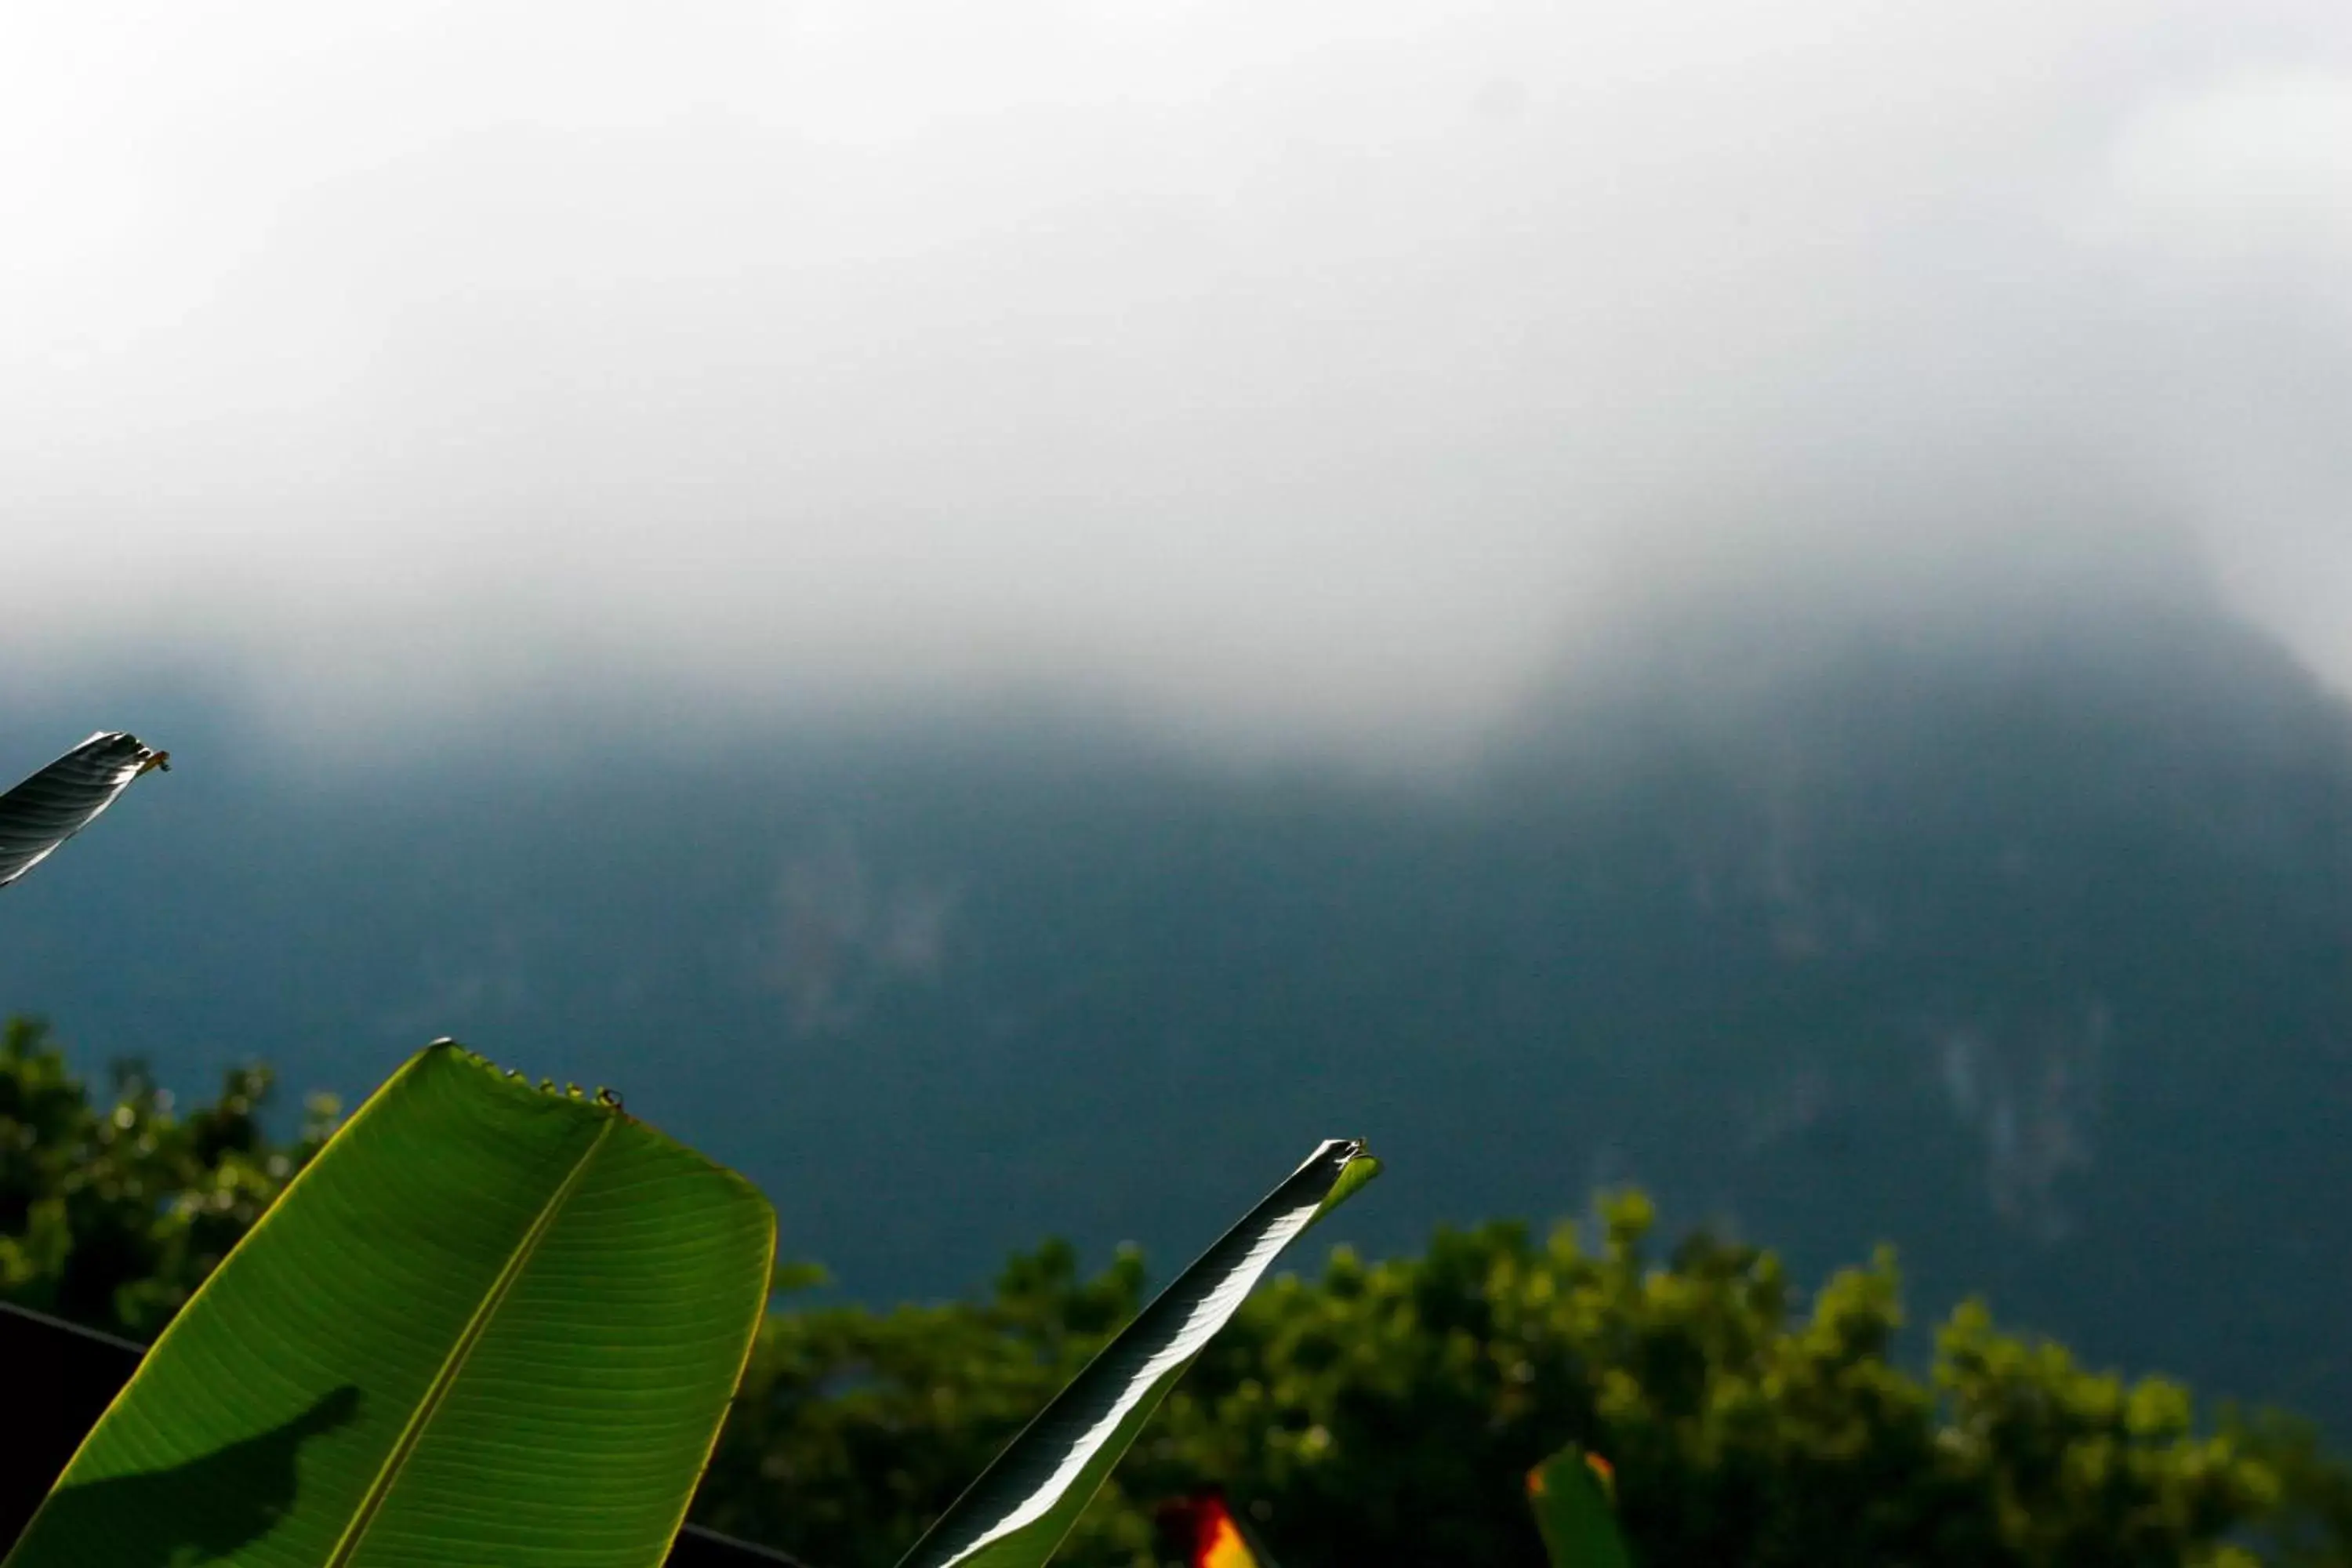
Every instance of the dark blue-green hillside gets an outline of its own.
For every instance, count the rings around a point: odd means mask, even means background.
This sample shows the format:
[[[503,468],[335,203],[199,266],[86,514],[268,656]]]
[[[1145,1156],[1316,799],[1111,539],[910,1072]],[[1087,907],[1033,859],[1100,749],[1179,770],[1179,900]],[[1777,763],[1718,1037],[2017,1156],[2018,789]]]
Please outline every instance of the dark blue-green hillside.
[[[625,715],[583,705],[367,766],[312,758],[227,703],[160,681],[9,709],[0,736],[27,767],[101,721],[171,746],[180,766],[0,901],[0,1007],[46,1012],[84,1062],[139,1054],[189,1088],[231,1059],[269,1058],[290,1087],[362,1091],[429,1037],[449,1033],[532,1070],[619,1086],[634,1110],[750,1174],[776,1200],[787,1254],[822,1258],[856,1297],[947,1294],[1043,1233],[1178,1254],[1238,1191],[1214,1179],[1294,1159],[1300,1127],[1365,1133],[1407,1173],[1336,1227],[1376,1248],[1413,1243],[1435,1222],[1573,1210],[1595,1181],[1639,1180],[1680,1220],[1717,1219],[1781,1247],[1801,1277],[1895,1240],[1924,1312],[1982,1289],[2008,1321],[2063,1333],[2093,1360],[2182,1373],[2208,1392],[2273,1397],[2352,1426],[2352,713],[2265,639],[2213,614],[2156,607],[2098,617],[2015,617],[1994,631],[1821,634],[1743,683],[1735,626],[1693,678],[1640,648],[1536,704],[1474,779],[1440,790],[1202,763],[1084,723],[709,731],[656,744]]]

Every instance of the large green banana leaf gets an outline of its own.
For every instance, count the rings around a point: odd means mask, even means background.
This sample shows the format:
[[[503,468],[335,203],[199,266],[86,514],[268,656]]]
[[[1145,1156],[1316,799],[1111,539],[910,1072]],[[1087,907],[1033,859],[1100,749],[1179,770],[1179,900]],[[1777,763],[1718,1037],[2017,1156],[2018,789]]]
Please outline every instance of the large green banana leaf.
[[[151,768],[168,768],[168,753],[153,751],[128,733],[100,731],[0,796],[0,887],[16,880],[101,813],[133,780]]]
[[[1631,1568],[1631,1559],[1615,1523],[1614,1510],[1607,1487],[1605,1468],[1581,1449],[1571,1447],[1556,1453],[1528,1473],[1528,1491],[1552,1568]]]
[[[1333,1140],[1323,1143],[1303,1164],[1151,1302],[1003,1452],[902,1561],[901,1568],[1042,1568],[1168,1391],[1287,1245],[1378,1169],[1357,1140]]]
[[[293,1568],[653,1568],[676,1533],[749,1351],[773,1260],[773,1212],[751,1185],[604,1101],[536,1089],[444,1041],[409,1061],[363,1106],[175,1318],[88,1439],[16,1548],[5,1568],[173,1568],[194,1563]]]

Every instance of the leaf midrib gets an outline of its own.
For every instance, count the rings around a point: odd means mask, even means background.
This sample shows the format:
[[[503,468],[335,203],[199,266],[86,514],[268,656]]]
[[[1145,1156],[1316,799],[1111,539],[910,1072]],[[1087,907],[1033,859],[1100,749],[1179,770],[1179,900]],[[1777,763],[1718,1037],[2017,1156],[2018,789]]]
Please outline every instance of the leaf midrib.
[[[499,1274],[452,1345],[434,1380],[412,1413],[322,1568],[348,1568],[398,1477],[513,1286],[623,1117],[616,1111],[604,1119],[597,1134],[549,1199],[508,1258]]]

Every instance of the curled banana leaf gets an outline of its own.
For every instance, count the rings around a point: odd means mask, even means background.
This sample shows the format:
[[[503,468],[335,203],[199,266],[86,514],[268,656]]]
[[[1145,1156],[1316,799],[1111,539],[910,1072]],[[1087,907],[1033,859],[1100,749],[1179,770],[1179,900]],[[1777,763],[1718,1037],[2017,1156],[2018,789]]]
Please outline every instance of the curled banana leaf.
[[[1360,1140],[1326,1141],[1285,1181],[1166,1289],[1048,1405],[903,1559],[898,1568],[1043,1568],[1166,1394],[1287,1246],[1379,1170]]]
[[[135,779],[151,769],[169,769],[169,753],[150,748],[130,733],[100,731],[92,736],[0,796],[0,887],[14,882],[104,811]]]

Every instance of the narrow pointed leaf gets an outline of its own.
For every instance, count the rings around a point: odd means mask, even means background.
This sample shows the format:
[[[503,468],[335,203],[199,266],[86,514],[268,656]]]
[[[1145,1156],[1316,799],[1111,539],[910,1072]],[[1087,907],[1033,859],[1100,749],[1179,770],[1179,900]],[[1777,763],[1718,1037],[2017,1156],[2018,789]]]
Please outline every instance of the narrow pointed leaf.
[[[138,777],[151,768],[168,768],[168,753],[151,750],[127,732],[98,732],[0,796],[0,887],[16,881],[96,817]]]
[[[773,1213],[750,1184],[606,1103],[532,1088],[444,1042],[415,1057],[358,1111],[172,1322],[74,1459],[11,1555],[6,1568],[198,1563],[252,1568],[653,1568],[677,1529],[750,1347],[773,1261]]]
[[[1313,1224],[1350,1167],[1372,1168],[1359,1141],[1326,1142],[1290,1176],[1151,1302],[1006,1448],[902,1561],[902,1568],[1041,1568],[1165,1394],[1286,1246]]]
[[[1555,1454],[1528,1473],[1527,1488],[1552,1568],[1631,1568],[1631,1559],[1615,1523],[1613,1505],[1605,1481],[1606,1468],[1598,1458],[1573,1446]]]

